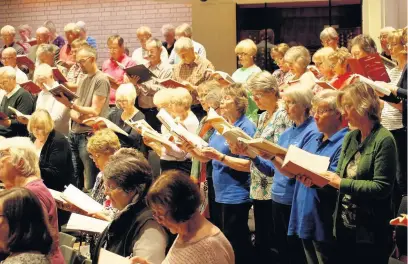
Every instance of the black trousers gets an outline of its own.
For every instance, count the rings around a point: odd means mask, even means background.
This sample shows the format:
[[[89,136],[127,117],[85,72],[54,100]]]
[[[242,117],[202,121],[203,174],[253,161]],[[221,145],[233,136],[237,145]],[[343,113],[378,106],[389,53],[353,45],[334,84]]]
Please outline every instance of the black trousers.
[[[195,104],[197,105],[192,105],[191,107],[191,111],[195,114],[199,121],[201,121],[201,120],[206,114],[206,113],[203,109],[201,105],[202,104]]]
[[[213,179],[212,177],[208,177],[207,179],[208,187],[208,204],[210,216],[210,218],[209,220],[215,225],[217,225],[217,219],[220,219],[220,213],[219,204],[215,202],[215,192],[213,184]]]
[[[254,198],[253,203],[254,210],[255,230],[255,248],[257,263],[270,263],[272,259],[276,258],[272,252],[272,248],[276,247],[275,239],[273,218],[272,209],[272,200],[255,200]]]
[[[167,170],[173,170],[173,169],[182,171],[190,175],[192,164],[191,160],[179,161],[169,161],[160,159],[160,161],[161,173],[162,173]]]
[[[218,203],[220,210],[220,217],[219,221],[218,226],[224,234],[231,244],[235,254],[235,264],[245,264],[252,263],[253,259],[252,248],[250,241],[250,236],[248,224],[248,216],[251,205],[250,203],[238,204],[228,204]]]
[[[287,236],[289,220],[290,216],[291,209],[291,205],[287,205],[278,203],[272,200],[272,209],[274,226],[274,230],[275,236],[277,243],[277,248],[279,255],[279,263],[294,264],[301,264],[306,263],[305,254],[300,239],[296,236]]]
[[[334,254],[335,246],[334,241],[326,242],[322,242],[309,239],[302,239],[302,242],[306,257],[307,263],[310,264],[332,264],[336,263],[335,260]]]

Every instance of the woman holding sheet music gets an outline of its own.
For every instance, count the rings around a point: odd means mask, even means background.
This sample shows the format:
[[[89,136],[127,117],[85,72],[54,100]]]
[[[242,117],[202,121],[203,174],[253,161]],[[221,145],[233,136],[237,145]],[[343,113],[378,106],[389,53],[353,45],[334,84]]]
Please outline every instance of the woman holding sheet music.
[[[329,184],[339,190],[334,218],[334,234],[337,240],[338,263],[388,263],[391,234],[389,226],[389,221],[392,217],[391,195],[395,179],[397,163],[397,154],[395,141],[391,133],[380,124],[380,101],[372,88],[358,81],[345,88],[337,98],[337,103],[351,125],[356,129],[346,135],[336,172],[326,172],[325,176],[330,179]]]

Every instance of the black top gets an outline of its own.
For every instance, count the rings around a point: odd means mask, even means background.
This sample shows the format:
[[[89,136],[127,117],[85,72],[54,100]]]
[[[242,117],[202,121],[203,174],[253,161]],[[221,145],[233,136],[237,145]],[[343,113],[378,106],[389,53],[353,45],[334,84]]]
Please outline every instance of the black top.
[[[115,134],[118,136],[121,146],[125,148],[133,148],[138,150],[146,156],[147,150],[142,137],[139,133],[126,124],[121,118],[123,111],[124,110],[116,108],[109,114],[108,119],[114,123],[118,126],[130,135],[127,137],[121,134],[117,133]],[[139,111],[131,118],[132,121],[136,121],[140,120],[145,119],[145,115]]]
[[[24,89],[20,87],[9,99],[5,94],[2,101],[0,104],[0,112],[4,112],[10,117],[12,117],[12,111],[8,110],[8,106],[12,107],[24,114],[30,115],[34,110],[34,100],[31,94]],[[0,135],[7,138],[17,136],[28,136],[28,132],[26,126],[27,125],[22,124],[15,119],[11,119],[11,123],[10,127],[0,126]]]
[[[174,47],[174,42],[175,43],[174,41],[173,45],[171,45],[168,49],[167,46],[167,42],[163,42],[162,44],[167,51],[169,56],[170,56],[171,53]]]
[[[68,141],[65,136],[58,132],[53,129],[49,135],[41,151],[40,158],[40,165],[41,177],[48,188],[59,191],[63,191],[65,185],[68,185],[73,182],[73,171],[72,156],[70,147]],[[32,135],[31,139],[34,143],[35,139]]]

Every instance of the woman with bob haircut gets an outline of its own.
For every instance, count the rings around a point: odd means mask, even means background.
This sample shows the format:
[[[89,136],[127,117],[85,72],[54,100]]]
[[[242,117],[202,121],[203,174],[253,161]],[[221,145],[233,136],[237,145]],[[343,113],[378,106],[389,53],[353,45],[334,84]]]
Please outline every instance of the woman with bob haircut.
[[[0,192],[0,252],[10,254],[2,263],[5,264],[30,263],[41,264],[60,263],[64,263],[62,259],[61,262],[50,262],[49,255],[51,251],[53,243],[49,225],[40,202],[38,198],[30,190],[23,188],[15,188]]]
[[[397,151],[395,141],[391,133],[380,124],[380,100],[373,89],[361,82],[356,82],[344,88],[337,97],[337,103],[344,116],[349,120],[350,125],[356,128],[345,136],[336,172],[327,172],[323,174],[330,180],[329,184],[338,190],[336,209],[334,215],[334,234],[337,240],[338,263],[388,263],[391,234],[388,221],[393,218],[391,196],[396,175],[397,159]]]
[[[289,48],[290,48],[288,44],[284,43],[281,43],[277,45],[272,47],[271,52],[271,57],[275,62],[278,66],[280,68],[276,70],[271,74],[276,78],[279,87],[284,84],[289,80],[291,80],[293,76],[287,64],[283,61],[284,56]]]
[[[175,170],[169,170],[164,173],[154,182],[147,195],[147,199],[148,206],[152,209],[154,217],[159,223],[167,228],[174,234],[178,235],[162,264],[182,263],[192,263],[192,259],[195,264],[231,264],[235,263],[234,254],[231,245],[219,228],[214,225],[199,213],[200,195],[197,185],[186,175],[183,172]],[[134,257],[132,263],[148,264],[148,262],[140,258]]]

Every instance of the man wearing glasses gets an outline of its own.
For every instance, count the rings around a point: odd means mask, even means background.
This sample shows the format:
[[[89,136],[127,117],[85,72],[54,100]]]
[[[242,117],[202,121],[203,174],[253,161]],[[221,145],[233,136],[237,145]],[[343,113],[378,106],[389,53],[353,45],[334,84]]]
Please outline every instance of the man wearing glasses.
[[[16,51],[18,55],[22,55],[25,53],[23,47],[15,42],[15,36],[16,32],[15,28],[9,25],[7,25],[3,27],[0,32],[1,38],[3,40],[4,46],[1,47],[0,52],[1,52],[8,47],[13,47]],[[0,67],[3,66],[2,62],[0,62]]]
[[[17,53],[15,49],[11,47],[8,47],[3,50],[1,54],[1,61],[4,66],[9,66],[15,69],[16,73],[16,80],[18,84],[24,83],[24,82],[28,81],[28,78],[26,74],[17,67]]]
[[[71,147],[74,169],[74,178],[77,183],[79,188],[87,192],[91,190],[94,184],[98,171],[90,157],[86,147],[92,128],[83,124],[84,120],[89,118],[98,116],[107,117],[109,110],[109,101],[108,99],[110,87],[109,81],[106,75],[98,69],[96,61],[96,50],[89,46],[84,46],[77,51],[76,55],[76,59],[86,77],[80,80],[78,86],[77,95],[80,97],[71,103],[63,94],[55,99],[71,109],[70,113],[71,120],[71,130],[68,135],[68,139]]]

